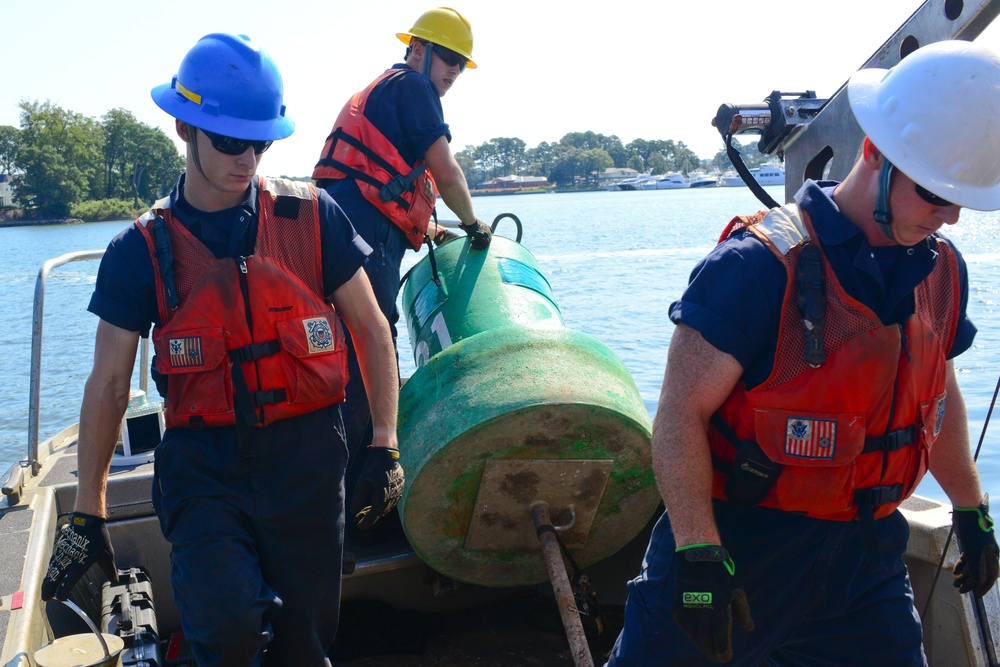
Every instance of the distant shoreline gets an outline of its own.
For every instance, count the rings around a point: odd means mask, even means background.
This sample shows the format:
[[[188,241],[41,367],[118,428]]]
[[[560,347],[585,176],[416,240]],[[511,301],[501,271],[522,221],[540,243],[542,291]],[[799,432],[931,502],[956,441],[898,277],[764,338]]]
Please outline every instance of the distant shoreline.
[[[0,228],[10,227],[33,226],[53,225],[74,224],[83,224],[90,221],[86,221],[76,218],[65,218],[59,219],[34,220],[30,219],[26,220],[12,220],[0,221]]]

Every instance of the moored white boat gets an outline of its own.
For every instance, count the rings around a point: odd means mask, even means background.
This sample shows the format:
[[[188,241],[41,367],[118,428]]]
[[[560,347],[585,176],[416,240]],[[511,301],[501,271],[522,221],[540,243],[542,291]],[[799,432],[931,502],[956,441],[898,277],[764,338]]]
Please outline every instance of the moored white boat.
[[[654,181],[656,177],[650,174],[642,174],[633,178],[623,180],[618,183],[617,186],[619,190],[630,191],[645,189],[646,184]]]
[[[751,174],[758,183],[763,186],[780,185],[784,185],[785,181],[785,171],[779,166],[763,166],[749,170]],[[730,187],[737,187],[746,186],[746,184],[736,171],[727,171],[720,176],[719,181],[719,186]]]
[[[720,175],[718,173],[710,174],[701,173],[699,174],[692,174],[690,181],[690,187],[694,188],[715,187],[719,186],[719,179]]]
[[[643,189],[654,189],[658,190],[675,189],[683,189],[689,187],[689,183],[682,174],[674,172],[673,173],[665,174],[656,178],[651,184],[647,183]]]

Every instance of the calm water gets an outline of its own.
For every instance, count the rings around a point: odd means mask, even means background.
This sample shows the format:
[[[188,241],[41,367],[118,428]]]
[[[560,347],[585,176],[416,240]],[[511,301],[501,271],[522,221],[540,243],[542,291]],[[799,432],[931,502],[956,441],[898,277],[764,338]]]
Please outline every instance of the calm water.
[[[667,316],[668,305],[680,295],[692,267],[714,244],[723,226],[736,213],[751,213],[761,208],[746,188],[707,189],[482,197],[474,200],[478,215],[488,222],[503,211],[516,213],[524,225],[522,244],[534,255],[551,285],[567,325],[602,340],[618,354],[634,378],[651,415],[655,409],[673,327]],[[36,276],[43,261],[70,251],[100,249],[130,221],[78,225],[0,229],[0,402],[0,471],[26,455],[27,416],[32,305]],[[41,436],[45,438],[78,419],[82,388],[92,363],[96,318],[86,311],[96,274],[97,262],[77,262],[54,270],[46,290],[45,345],[43,350]],[[966,256],[971,278],[969,313],[980,329],[974,347],[955,361],[969,412],[973,448],[978,442],[1000,371],[1000,316],[995,311],[1000,290],[1000,215],[965,211],[959,224],[947,231]],[[1000,424],[988,429],[978,464],[987,490],[1000,496]],[[415,370],[404,326],[399,342],[401,371],[404,376]],[[920,490],[924,495],[944,499],[943,493],[929,480]],[[497,232],[513,238],[514,226],[505,220]],[[408,252],[404,270],[423,256]],[[783,200],[783,188],[768,188],[776,199]]]

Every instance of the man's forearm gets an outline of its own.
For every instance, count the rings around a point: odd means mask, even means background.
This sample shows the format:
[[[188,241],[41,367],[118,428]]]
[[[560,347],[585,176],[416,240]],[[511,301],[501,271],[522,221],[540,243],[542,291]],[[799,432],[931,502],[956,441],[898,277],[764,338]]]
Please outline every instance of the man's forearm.
[[[950,361],[946,385],[947,394],[944,418],[937,438],[931,449],[929,460],[929,470],[955,507],[975,507],[982,501],[982,491],[978,475],[972,455],[968,426],[968,417],[965,403]]]
[[[398,369],[395,362],[396,358],[388,328],[384,326],[384,331],[380,329],[372,332],[362,345],[356,345],[359,363],[371,407],[373,430],[373,445],[397,447],[397,420],[399,385]]]
[[[92,377],[86,385],[81,410],[78,444],[78,489],[75,510],[103,518],[106,514],[105,497],[107,477],[117,440],[122,418],[128,403],[128,386],[122,391],[111,384],[97,380]]]
[[[463,225],[467,226],[473,224],[477,220],[473,207],[471,197],[463,176],[461,182],[443,183],[439,184],[439,189],[441,193],[442,199],[449,209],[455,213]]]

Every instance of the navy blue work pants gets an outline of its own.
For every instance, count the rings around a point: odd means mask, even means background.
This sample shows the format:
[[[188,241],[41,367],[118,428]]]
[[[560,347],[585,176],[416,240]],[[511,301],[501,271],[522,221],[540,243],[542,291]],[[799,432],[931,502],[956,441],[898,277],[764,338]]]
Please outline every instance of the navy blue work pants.
[[[715,501],[715,513],[723,543],[730,552],[747,595],[755,629],[748,633],[734,622],[732,630],[733,652],[732,667],[842,667],[868,665],[883,667],[913,667],[927,664],[922,647],[922,631],[903,558],[910,530],[900,511],[875,522],[884,566],[867,560],[859,522],[824,521],[776,510]],[[668,516],[664,513],[654,528],[639,576],[629,583],[624,625],[606,667],[689,667],[713,664],[699,652],[672,619],[674,585],[671,568],[675,545]]]
[[[412,247],[403,232],[377,209],[358,194],[341,190],[352,186],[336,182],[326,189],[344,209],[358,234],[374,249],[363,266],[378,304],[390,327],[394,348],[396,343],[398,319],[397,298],[400,287],[400,268],[405,251]],[[353,342],[345,327],[347,335],[349,380],[342,411],[350,459],[346,480],[346,497],[349,503],[367,454],[366,447],[372,442],[371,411]]]
[[[153,501],[164,535],[171,545],[171,581],[183,628],[200,667],[301,666],[328,665],[327,652],[334,640],[339,619],[344,521],[344,473],[347,457],[338,405],[299,417],[278,421],[264,429],[241,429],[237,438],[237,428],[168,429],[156,452]]]

